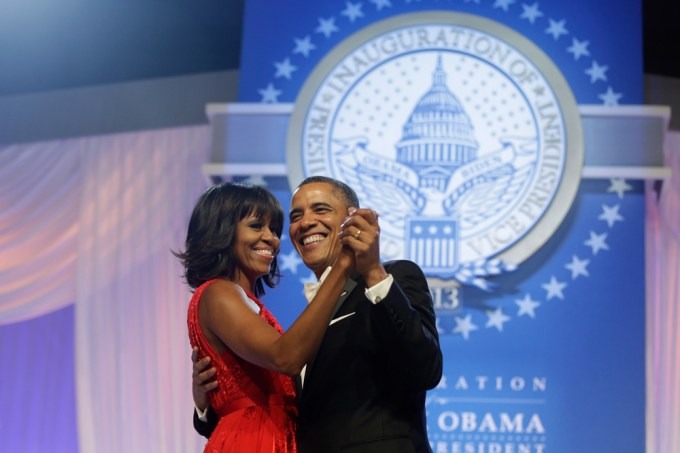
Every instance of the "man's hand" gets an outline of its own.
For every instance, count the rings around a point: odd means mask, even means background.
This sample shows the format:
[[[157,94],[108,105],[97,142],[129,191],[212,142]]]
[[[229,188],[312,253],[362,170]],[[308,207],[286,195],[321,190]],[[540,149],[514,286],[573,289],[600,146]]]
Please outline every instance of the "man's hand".
[[[217,370],[213,367],[208,368],[210,364],[210,357],[206,356],[199,360],[199,353],[198,348],[194,347],[192,351],[191,359],[193,364],[192,381],[192,394],[194,402],[197,408],[203,411],[209,406],[208,393],[218,387],[218,382],[214,377]]]
[[[387,274],[380,260],[380,251],[379,247],[380,233],[380,227],[378,221],[378,214],[371,209],[360,209],[350,208],[349,215],[341,226],[341,231],[340,236],[343,244],[351,248],[355,254],[355,259],[356,269],[364,278],[368,287],[374,286],[387,278]]]

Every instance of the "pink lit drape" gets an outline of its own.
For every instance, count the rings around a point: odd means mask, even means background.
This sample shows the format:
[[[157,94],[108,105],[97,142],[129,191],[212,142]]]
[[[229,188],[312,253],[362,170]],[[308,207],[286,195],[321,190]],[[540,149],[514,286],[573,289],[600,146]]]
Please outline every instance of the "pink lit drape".
[[[5,147],[0,149],[0,325],[38,317],[73,303],[75,295],[75,275],[77,251],[78,225],[81,180],[80,151],[71,149],[68,141],[55,141]]]
[[[672,170],[672,179],[664,182],[660,198],[648,181],[646,193],[647,202],[646,225],[647,303],[646,313],[647,317],[647,451],[657,453],[680,452],[680,361],[680,275],[680,132],[671,132],[667,135],[665,149],[665,162]]]
[[[2,427],[29,425],[39,428],[19,433],[16,451],[45,451],[36,445],[52,444],[51,451],[67,451],[55,436],[38,443],[32,433],[64,431],[61,425],[50,431],[39,427],[54,426],[54,419],[63,410],[64,398],[49,400],[61,363],[76,368],[62,371],[66,377],[74,374],[79,452],[200,452],[203,441],[191,427],[190,362],[185,318],[188,293],[180,279],[181,269],[168,250],[182,246],[189,210],[205,186],[201,165],[207,161],[210,137],[207,125],[0,147],[0,381],[0,400],[4,408],[19,408],[0,414],[0,436],[6,446],[8,433]],[[648,453],[680,452],[680,333],[680,315],[680,134],[670,133],[667,140],[666,162],[673,168],[673,178],[665,182],[660,200],[648,185],[647,240],[648,295],[647,299]],[[18,326],[57,312],[56,321],[35,323],[37,329],[50,329],[51,323],[69,317],[75,302],[74,339],[75,351],[63,351],[31,340],[52,341],[49,335],[16,334]],[[72,359],[35,363],[30,353],[36,348],[47,349],[49,354],[63,353]],[[8,417],[25,417],[14,425],[7,423]],[[27,398],[40,390],[41,399]]]
[[[199,126],[11,146],[0,149],[0,325],[14,323],[44,314],[75,302],[75,352],[75,387],[79,452],[199,452],[204,442],[191,427],[190,352],[186,330],[186,309],[189,293],[181,281],[181,267],[169,251],[183,245],[187,220],[193,204],[206,185],[200,168],[209,155],[209,127]],[[32,388],[49,388],[55,380],[48,374],[40,374],[20,357],[30,341],[18,341],[9,348],[1,348],[3,368],[15,370],[17,363],[25,365],[26,379],[11,381],[26,388],[3,389],[3,401],[14,395],[24,403],[10,406],[26,408],[26,412],[1,415],[24,417],[23,423],[50,426],[61,411],[25,406]],[[26,439],[14,443],[24,451],[38,451],[41,441]],[[45,400],[34,403],[51,406],[49,391],[44,394]],[[63,445],[53,444],[50,451],[69,451]]]

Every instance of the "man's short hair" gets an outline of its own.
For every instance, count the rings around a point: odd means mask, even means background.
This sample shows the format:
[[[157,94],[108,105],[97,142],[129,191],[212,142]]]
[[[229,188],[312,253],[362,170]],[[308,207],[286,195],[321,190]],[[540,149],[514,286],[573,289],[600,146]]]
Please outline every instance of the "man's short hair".
[[[339,180],[324,176],[310,176],[302,181],[298,186],[298,188],[311,183],[326,183],[331,185],[335,188],[337,193],[346,204],[346,207],[352,207],[359,208],[360,206],[358,197],[355,191],[350,186]]]

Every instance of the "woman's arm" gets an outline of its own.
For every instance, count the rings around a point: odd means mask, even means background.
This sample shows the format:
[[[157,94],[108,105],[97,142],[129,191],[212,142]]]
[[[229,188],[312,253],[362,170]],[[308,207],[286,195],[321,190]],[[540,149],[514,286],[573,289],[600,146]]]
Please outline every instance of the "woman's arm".
[[[343,249],[313,300],[284,334],[280,334],[248,306],[246,295],[238,286],[231,282],[219,280],[212,284],[204,291],[199,309],[199,321],[206,337],[220,354],[227,347],[239,356],[252,363],[288,375],[297,375],[317,351],[332,315],[333,310],[353,267],[353,252]]]

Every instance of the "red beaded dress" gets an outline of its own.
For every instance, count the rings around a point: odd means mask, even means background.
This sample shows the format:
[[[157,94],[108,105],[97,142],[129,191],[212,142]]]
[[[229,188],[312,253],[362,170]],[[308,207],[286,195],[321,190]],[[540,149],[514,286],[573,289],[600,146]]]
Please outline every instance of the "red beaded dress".
[[[202,292],[215,280],[211,280],[197,288],[190,302],[188,310],[188,325],[190,344],[199,348],[199,357],[210,356],[212,365],[216,368],[218,388],[209,394],[210,404],[220,418],[217,426],[211,435],[203,452],[293,453],[297,451],[295,436],[297,409],[295,403],[295,385],[291,377],[266,369],[248,362],[229,350],[219,356],[203,335],[199,324],[198,309]],[[282,334],[282,329],[275,318],[254,295],[246,291],[247,296],[260,307],[260,317]]]

